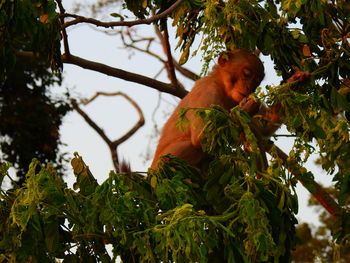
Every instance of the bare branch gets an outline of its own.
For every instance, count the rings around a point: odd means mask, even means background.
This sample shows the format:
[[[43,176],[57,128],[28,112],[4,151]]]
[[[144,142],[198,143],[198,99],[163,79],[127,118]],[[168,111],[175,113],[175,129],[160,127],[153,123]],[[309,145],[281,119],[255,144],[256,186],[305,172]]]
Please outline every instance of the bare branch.
[[[150,47],[151,43],[156,39],[152,38],[146,38],[134,39],[131,35],[131,33],[126,33],[129,38],[132,44],[128,43],[127,42],[122,31],[119,31],[120,36],[123,43],[125,47],[128,47],[147,54],[157,59],[166,66],[166,61],[161,57],[150,50]],[[174,59],[173,60],[173,64],[176,70],[178,71],[184,76],[192,80],[198,80],[199,76],[191,71],[183,67]],[[137,46],[132,43],[134,43],[140,42],[143,41],[148,41],[147,48],[144,49]],[[158,28],[155,25],[155,30],[157,35],[161,42],[163,41],[163,37]]]
[[[92,61],[87,60],[70,54],[62,54],[62,62],[79,66],[83,68],[88,69],[125,80],[144,85],[150,87],[159,91],[167,93],[173,95],[177,97],[182,98],[189,92],[184,89],[174,86],[174,85],[155,80],[155,79],[144,76],[134,73],[126,71],[116,68],[100,63]],[[16,55],[21,58],[25,59],[29,61],[39,57],[39,55],[32,52],[23,51],[21,52],[16,52]]]
[[[151,51],[150,48],[152,42],[156,40],[153,38],[145,38],[135,39],[132,37],[130,32],[125,33],[128,37],[131,43],[131,44],[127,42],[124,36],[124,32],[122,31],[118,31],[119,34],[124,46],[147,54],[157,59],[162,63],[164,64],[167,62],[157,54]],[[134,44],[134,43],[141,42],[144,41],[148,41],[146,50],[135,45]]]
[[[85,120],[100,136],[109,146],[112,142],[107,136],[103,130],[82,110],[80,108],[78,105],[78,104],[75,99],[72,99],[71,102],[73,107]]]
[[[155,89],[159,91],[171,94],[180,98],[182,98],[188,93],[185,89],[179,88],[173,85],[158,81],[148,77],[133,73],[122,70],[123,69],[114,68],[104,64],[91,61],[72,55],[62,54],[62,60],[64,63],[73,64],[79,66],[83,68],[88,69],[108,75],[147,86]]]
[[[70,17],[75,18],[74,20],[67,22],[63,24],[63,28],[66,28],[73,25],[81,23],[88,23],[96,25],[96,26],[108,28],[119,26],[128,26],[130,27],[135,25],[146,24],[150,24],[161,19],[166,17],[167,16],[172,12],[185,1],[183,0],[178,0],[171,6],[160,14],[152,16],[152,17],[146,19],[142,19],[131,21],[106,22],[103,22],[92,18],[88,18],[81,16],[80,16],[73,14],[64,14],[64,17]]]
[[[124,93],[122,92],[115,92],[111,93],[107,92],[97,92],[93,97],[83,103],[85,105],[86,105],[91,102],[99,96],[101,95],[106,96],[122,96],[132,104],[137,111],[139,116],[139,120],[138,121],[127,133],[117,140],[113,141],[112,144],[115,147],[122,143],[131,137],[138,129],[144,125],[145,121],[144,116],[141,109],[137,103],[130,97]]]
[[[73,107],[85,120],[101,137],[105,141],[109,148],[112,158],[113,164],[116,170],[119,171],[119,161],[118,154],[117,150],[119,145],[124,142],[128,139],[140,128],[144,125],[145,121],[144,116],[141,109],[135,101],[127,95],[125,93],[119,92],[107,93],[109,92],[97,92],[93,97],[82,103],[86,105],[91,102],[101,95],[108,96],[123,96],[127,100],[134,106],[138,113],[139,119],[135,125],[126,133],[122,137],[118,139],[113,141],[107,137],[103,130],[82,110],[80,108],[75,100],[71,100]]]

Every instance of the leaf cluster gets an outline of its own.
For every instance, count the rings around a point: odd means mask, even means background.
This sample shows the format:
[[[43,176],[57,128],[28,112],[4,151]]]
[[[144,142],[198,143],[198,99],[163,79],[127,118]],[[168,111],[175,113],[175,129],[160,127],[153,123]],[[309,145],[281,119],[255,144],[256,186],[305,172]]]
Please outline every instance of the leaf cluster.
[[[15,0],[11,1],[0,1],[0,82],[6,77],[6,72],[12,71],[16,63],[17,57],[17,53],[24,51],[33,52],[38,55],[50,66],[55,70],[61,69],[62,65],[60,57],[60,42],[61,38],[60,33],[59,15],[56,11],[56,5],[54,0],[47,0],[43,1],[33,0]]]
[[[293,148],[289,155],[290,158],[296,161],[301,165],[308,160],[311,154],[318,154],[318,162],[326,173],[331,175],[335,184],[335,188],[339,190],[338,203],[346,208],[347,207],[345,203],[350,194],[348,180],[349,168],[347,161],[349,158],[349,122],[344,115],[350,105],[348,99],[339,91],[334,88],[330,89],[329,98],[324,93],[324,87],[317,84],[313,88],[312,80],[303,83],[293,84],[285,84],[275,87],[267,87],[267,92],[261,94],[266,100],[268,105],[271,102],[280,104],[282,109],[281,116],[282,120],[289,132],[295,136]]]

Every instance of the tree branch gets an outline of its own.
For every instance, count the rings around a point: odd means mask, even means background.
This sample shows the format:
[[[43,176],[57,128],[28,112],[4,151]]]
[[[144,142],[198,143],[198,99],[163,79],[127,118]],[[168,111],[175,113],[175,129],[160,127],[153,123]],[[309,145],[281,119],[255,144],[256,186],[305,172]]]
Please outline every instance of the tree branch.
[[[169,36],[166,22],[165,22],[163,38],[163,42],[162,43],[164,50],[165,54],[167,58],[166,68],[168,73],[168,77],[173,85],[179,85],[179,83],[176,77],[175,71],[174,68],[173,58],[171,53],[171,49],[169,41]]]
[[[66,28],[73,25],[81,23],[88,23],[93,24],[100,27],[111,28],[109,27],[124,26],[128,26],[130,27],[135,25],[146,24],[150,24],[161,19],[166,17],[185,1],[183,0],[178,0],[171,6],[160,14],[152,16],[152,17],[146,19],[142,19],[131,21],[106,22],[102,22],[98,20],[92,18],[88,18],[81,16],[80,16],[73,14],[64,14],[64,17],[71,17],[75,18],[74,20],[67,22],[63,24],[63,28]]]
[[[104,64],[91,61],[72,55],[62,54],[62,60],[64,63],[73,64],[79,66],[83,68],[88,69],[105,74],[111,76],[123,79],[129,81],[144,85],[155,89],[159,91],[171,94],[180,98],[183,98],[188,92],[185,90],[177,87],[173,85],[158,81],[148,77],[133,73],[122,70],[123,69],[114,68]]]
[[[146,38],[136,39],[136,40],[132,37],[130,32],[125,33],[128,37],[131,43],[128,43],[125,38],[124,36],[124,32],[122,30],[118,32],[122,41],[124,46],[147,54],[157,59],[163,64],[167,63],[166,62],[165,60],[155,53],[150,50],[151,43],[156,39],[153,38]],[[141,42],[143,41],[147,41],[148,42],[146,50],[135,45],[134,43]]]
[[[66,54],[70,54],[70,52],[68,40],[68,36],[65,28],[63,26],[62,30],[62,34],[64,47],[64,50]],[[61,25],[64,25],[64,15],[66,11],[65,10],[62,4],[62,1],[60,0],[56,0],[57,3],[59,7],[60,13],[60,19]]]
[[[75,99],[71,99],[71,102],[73,107],[84,119],[100,136],[109,146],[112,142],[106,135],[104,131],[82,110],[80,108],[78,105],[77,101]]]
[[[191,71],[183,67],[173,58],[172,58],[174,66],[182,75],[192,80],[198,80],[199,78],[199,76]],[[161,43],[165,43],[164,42],[163,36],[157,25],[154,25],[154,28],[155,32],[159,39]],[[163,44],[163,48],[164,50],[164,46]],[[167,52],[165,51],[164,51],[165,53]]]
[[[196,74],[188,69],[182,66],[174,59],[173,60],[174,66],[176,70],[177,70],[184,76],[192,80],[194,80],[194,81],[199,79],[200,77]]]
[[[122,143],[128,139],[140,128],[144,125],[145,121],[143,113],[141,109],[137,103],[130,97],[124,93],[122,92],[115,92],[111,93],[107,92],[97,92],[93,97],[82,103],[86,105],[91,102],[99,96],[101,95],[106,96],[122,96],[133,105],[137,112],[138,112],[139,118],[138,122],[126,133],[122,137],[117,140],[113,141],[112,144],[115,147]]]
[[[97,92],[93,97],[82,103],[86,105],[91,102],[99,96],[101,95],[108,96],[123,96],[127,100],[134,106],[138,113],[139,119],[135,125],[126,133],[122,137],[118,139],[113,141],[107,137],[104,131],[82,110],[80,108],[75,100],[71,100],[73,107],[84,119],[100,136],[104,140],[108,146],[112,157],[112,161],[116,171],[119,171],[119,161],[118,154],[117,150],[119,145],[124,142],[128,139],[139,129],[144,125],[145,121],[144,116],[141,109],[135,101],[127,95],[121,92],[115,92],[111,93],[103,92]]]

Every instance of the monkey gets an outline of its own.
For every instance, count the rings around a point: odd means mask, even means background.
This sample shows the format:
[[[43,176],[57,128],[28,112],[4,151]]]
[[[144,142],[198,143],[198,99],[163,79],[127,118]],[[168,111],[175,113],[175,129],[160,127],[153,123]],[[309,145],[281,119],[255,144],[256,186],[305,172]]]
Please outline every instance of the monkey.
[[[154,157],[151,168],[156,169],[161,155],[169,154],[187,161],[191,165],[196,167],[206,155],[201,148],[201,142],[202,138],[201,133],[203,124],[199,118],[195,117],[192,111],[187,112],[187,116],[191,124],[181,130],[175,127],[181,108],[189,107],[202,108],[218,105],[228,110],[238,105],[244,100],[246,104],[241,106],[248,111],[255,106],[253,101],[246,99],[250,94],[254,92],[264,77],[264,67],[260,59],[254,54],[248,50],[240,49],[219,54],[218,63],[208,75],[196,81],[194,87],[180,102],[164,126],[161,135]],[[277,130],[277,125],[269,133]],[[275,116],[274,120],[279,121]]]

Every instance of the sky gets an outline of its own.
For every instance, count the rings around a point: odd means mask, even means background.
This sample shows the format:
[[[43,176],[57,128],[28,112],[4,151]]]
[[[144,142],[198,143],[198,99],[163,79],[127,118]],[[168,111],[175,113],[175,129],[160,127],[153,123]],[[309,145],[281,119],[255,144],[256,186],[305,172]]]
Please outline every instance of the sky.
[[[170,95],[162,94],[155,90],[145,86],[122,80],[71,65],[64,64],[64,82],[62,87],[54,89],[56,93],[64,92],[67,87],[70,91],[72,96],[78,100],[90,98],[98,91],[111,92],[121,91],[133,98],[141,107],[145,116],[146,123],[140,130],[118,148],[119,157],[129,161],[133,171],[146,171],[150,164],[157,141],[154,137],[154,125],[161,129],[167,117],[177,104],[179,100]],[[79,25],[68,28],[70,50],[73,55],[119,68],[153,78],[163,66],[149,55],[134,52],[124,49],[118,36],[111,36],[100,32],[87,25]],[[62,147],[62,151],[68,152],[70,157],[73,157],[73,152],[78,152],[82,157],[94,175],[100,183],[107,179],[109,172],[114,169],[108,147],[100,137],[82,118],[79,114],[73,111],[66,116],[60,131],[62,141],[67,145]],[[122,97],[101,97],[86,106],[80,106],[85,112],[102,127],[111,140],[117,139],[133,126],[138,119],[137,111]],[[309,194],[302,186],[298,186],[297,191],[299,197],[300,211],[297,218],[310,223],[317,223],[317,217],[313,209],[306,206]],[[262,88],[266,85],[278,85],[280,80],[274,72],[272,62],[266,58],[262,58],[265,66],[265,78],[261,84]],[[322,170],[313,163],[315,158],[311,158],[306,167],[315,174],[317,181],[329,185],[330,181]],[[199,54],[186,63],[186,67],[199,74],[203,64]],[[287,154],[292,147],[293,139],[284,138],[277,143]],[[136,29],[140,35],[153,35],[153,30],[151,26],[137,26]],[[193,85],[192,81],[180,78],[189,91]],[[70,187],[75,180],[72,171],[66,179]],[[63,0],[64,7],[69,11],[73,2],[69,0]],[[168,82],[164,72],[156,79]],[[171,30],[172,43],[176,43],[173,30]],[[154,46],[157,53],[162,54],[160,47]],[[287,131],[283,130],[278,132],[285,134]],[[178,51],[174,51],[174,55],[178,55]],[[84,3],[92,1],[78,1]],[[110,9],[110,13],[116,11]],[[108,14],[104,17],[108,19]]]

